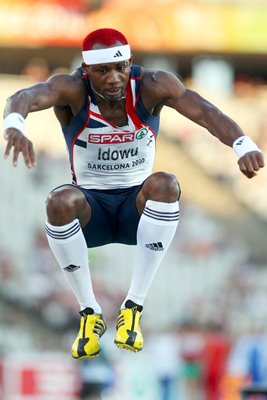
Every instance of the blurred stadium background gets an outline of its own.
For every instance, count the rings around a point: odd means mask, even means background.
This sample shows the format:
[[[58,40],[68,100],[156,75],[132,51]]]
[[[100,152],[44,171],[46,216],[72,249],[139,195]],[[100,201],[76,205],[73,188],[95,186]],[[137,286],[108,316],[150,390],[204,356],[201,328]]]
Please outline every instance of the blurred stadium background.
[[[141,354],[126,354],[113,346],[114,326],[119,306],[128,288],[133,247],[109,246],[89,252],[91,268],[96,293],[108,321],[108,332],[101,340],[103,349],[101,358],[92,361],[79,363],[72,361],[69,350],[78,326],[77,305],[47,245],[44,230],[46,194],[55,186],[70,181],[70,177],[63,138],[52,110],[31,114],[27,119],[27,133],[34,143],[38,154],[36,169],[28,172],[22,162],[14,169],[10,159],[3,161],[5,141],[1,138],[0,276],[0,400],[75,400],[79,399],[124,400],[232,400],[240,399],[239,390],[245,384],[267,382],[267,174],[266,169],[251,181],[240,175],[235,154],[197,126],[169,110],[163,112],[155,169],[176,173],[182,185],[181,221],[173,244],[156,277],[146,302],[142,323],[145,336],[145,348]],[[168,69],[178,74],[185,83],[213,102],[237,121],[262,149],[267,154],[267,0],[261,0],[90,0],[16,0],[12,2],[0,0],[0,103],[2,111],[6,98],[16,90],[45,79],[52,74],[72,70],[80,65],[80,43],[89,31],[102,27],[114,27],[124,32],[132,46],[135,63],[150,68]]]

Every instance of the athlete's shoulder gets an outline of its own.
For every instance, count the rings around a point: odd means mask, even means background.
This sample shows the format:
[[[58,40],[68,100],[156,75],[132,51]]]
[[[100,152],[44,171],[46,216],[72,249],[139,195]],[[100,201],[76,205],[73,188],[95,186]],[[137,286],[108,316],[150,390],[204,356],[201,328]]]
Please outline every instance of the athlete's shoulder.
[[[157,70],[147,69],[143,68],[142,77],[140,87],[143,102],[147,110],[153,110],[155,116],[155,110],[158,115],[164,105],[167,105],[167,101],[171,96],[171,98],[179,96],[183,93],[184,87],[180,80],[172,73],[167,71],[161,70]]]
[[[163,81],[169,77],[174,76],[173,74],[167,71],[159,70],[147,69],[140,65],[136,65],[134,63],[131,67],[131,75],[130,73],[131,78],[140,78],[141,81],[146,81],[144,82],[149,84],[153,83],[159,83]]]
[[[171,79],[175,78],[177,79],[174,74],[168,71],[142,68],[142,73],[141,73],[143,81],[146,83],[151,84],[161,84]]]
[[[168,71],[160,70],[143,69],[142,78],[142,91],[146,91],[152,93],[156,93],[164,96],[175,88],[180,90],[184,87],[181,81],[174,73]]]
[[[77,112],[81,109],[86,93],[84,84],[79,74],[75,73],[61,73],[53,75],[48,79],[46,83],[48,85],[50,93],[55,93],[60,100],[54,105],[55,109],[57,107],[62,108],[70,106],[73,111]]]
[[[82,83],[82,79],[80,74],[76,71],[73,72],[69,74],[65,73],[62,73],[53,75],[49,78],[47,82],[51,85],[51,84],[60,85],[64,84],[73,85],[81,85]]]
[[[48,80],[47,83],[52,90],[59,91],[65,94],[65,95],[72,94],[79,94],[84,93],[84,84],[80,74],[75,71],[73,72],[75,73],[65,74],[67,73],[62,73],[51,76]]]

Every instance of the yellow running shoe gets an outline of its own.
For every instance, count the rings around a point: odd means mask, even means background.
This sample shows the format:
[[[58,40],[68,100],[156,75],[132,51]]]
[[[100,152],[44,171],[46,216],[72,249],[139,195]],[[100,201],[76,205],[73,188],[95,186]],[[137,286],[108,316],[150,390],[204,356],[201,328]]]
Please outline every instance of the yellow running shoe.
[[[139,324],[142,313],[137,309],[138,305],[134,307],[121,309],[118,318],[116,328],[117,330],[114,342],[117,347],[129,350],[135,352],[141,351],[143,347],[144,342],[141,330]]]
[[[80,328],[77,336],[72,346],[72,351],[71,351],[73,358],[81,360],[87,358],[94,358],[98,356],[100,352],[99,339],[106,331],[106,324],[101,314],[94,314],[92,308],[87,308],[80,312],[81,317],[80,322]]]

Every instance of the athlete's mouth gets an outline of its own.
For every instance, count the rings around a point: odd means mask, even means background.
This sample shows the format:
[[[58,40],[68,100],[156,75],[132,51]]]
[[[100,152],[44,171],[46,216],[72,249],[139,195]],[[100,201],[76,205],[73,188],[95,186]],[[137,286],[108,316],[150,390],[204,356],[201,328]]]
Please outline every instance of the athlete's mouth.
[[[102,91],[102,94],[97,91],[93,86],[91,83],[91,86],[94,93],[100,97],[102,99],[108,102],[114,102],[119,101],[125,99],[126,95],[125,90],[124,88],[111,88],[107,90]]]
[[[117,96],[121,96],[122,94],[122,88],[111,88],[104,91],[105,95],[112,96],[112,97],[115,96],[113,97]]]

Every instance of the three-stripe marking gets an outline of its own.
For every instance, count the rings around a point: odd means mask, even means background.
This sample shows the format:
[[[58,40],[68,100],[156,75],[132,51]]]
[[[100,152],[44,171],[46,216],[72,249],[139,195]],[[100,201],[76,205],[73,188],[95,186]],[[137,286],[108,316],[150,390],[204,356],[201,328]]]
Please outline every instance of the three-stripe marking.
[[[81,228],[79,223],[77,221],[74,225],[67,229],[62,231],[63,232],[59,232],[50,228],[46,225],[45,227],[47,235],[55,239],[67,239],[72,236],[76,234]]]
[[[150,209],[152,208],[146,207],[145,208],[142,213],[148,217],[158,220],[167,221],[178,221],[179,219],[179,211],[171,212],[163,212]]]

